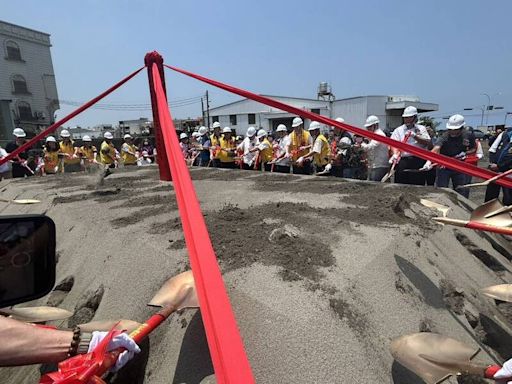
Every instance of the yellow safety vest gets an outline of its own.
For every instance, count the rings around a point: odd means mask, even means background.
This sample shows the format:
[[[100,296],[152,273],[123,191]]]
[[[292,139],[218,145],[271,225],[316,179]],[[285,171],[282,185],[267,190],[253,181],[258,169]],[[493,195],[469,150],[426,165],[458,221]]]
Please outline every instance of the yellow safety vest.
[[[68,154],[69,156],[73,156],[75,152],[75,149],[73,145],[73,141],[71,141],[67,144],[63,141],[59,143],[60,151],[62,153]],[[80,159],[78,158],[71,158],[65,157],[64,160],[64,164],[76,164],[80,163]]]
[[[49,151],[45,149],[44,152],[44,167],[45,173],[49,173],[53,174],[56,173],[55,169],[58,165],[59,161],[58,155],[58,151]]]
[[[290,143],[289,148],[291,155],[293,161],[295,161],[300,157],[305,155],[310,151],[306,150],[299,150],[299,148],[310,145],[310,133],[302,129],[302,133],[298,136],[294,130],[290,135]]]
[[[121,156],[123,160],[124,164],[133,165],[131,164],[136,164],[137,160],[136,156],[130,154],[124,151],[122,146],[121,151]],[[135,153],[138,149],[135,145],[131,144],[124,143],[123,146],[128,146],[130,152]]]
[[[94,159],[94,153],[98,152],[95,146],[85,147],[87,146],[82,146],[80,149],[80,153],[82,154],[84,158],[90,161],[93,161]]]
[[[212,149],[213,154],[213,158],[218,159],[219,157],[219,152],[218,148],[212,148],[215,147],[220,147],[220,140],[222,137],[221,138],[217,138],[214,134],[210,135],[210,141]]]
[[[268,138],[266,138],[263,140],[263,144],[265,144],[269,146],[261,151],[260,152],[260,160],[262,163],[266,163],[272,161],[273,157],[273,149],[271,144],[268,140]]]
[[[115,149],[112,143],[108,144],[105,140],[101,145],[100,150],[100,162],[103,164],[112,164],[114,161],[111,159],[115,159]],[[107,148],[110,156],[110,158],[103,153],[104,149],[105,151]]]
[[[225,140],[224,135],[220,138],[219,143],[220,141],[220,147],[223,149],[231,150],[235,150],[236,147],[234,137],[230,137],[232,138],[229,140]],[[234,162],[234,157],[228,155],[227,151],[220,150],[217,155],[217,158],[222,162]]]
[[[329,161],[331,150],[330,152],[330,147],[328,142],[324,135],[320,134],[319,135],[316,139],[316,140],[320,140],[322,143],[321,152],[319,153],[315,153],[313,156],[313,160],[315,165],[319,165],[322,166],[326,165]]]

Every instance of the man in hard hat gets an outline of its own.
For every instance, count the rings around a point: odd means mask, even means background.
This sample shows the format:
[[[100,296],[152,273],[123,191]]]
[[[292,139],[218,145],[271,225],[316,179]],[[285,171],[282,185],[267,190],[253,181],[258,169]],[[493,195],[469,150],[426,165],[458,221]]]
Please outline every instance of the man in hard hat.
[[[78,153],[78,148],[75,144],[73,140],[71,139],[71,135],[69,131],[65,129],[63,129],[60,134],[61,140],[59,144],[60,155],[64,156],[63,157],[64,172],[77,172],[81,171],[80,160]]]
[[[210,150],[211,144],[210,139],[208,135],[208,130],[205,126],[201,126],[198,131],[199,137],[198,135],[197,141],[198,145],[198,149],[200,152],[198,159],[199,159],[198,165],[205,168],[210,160]]]
[[[344,129],[336,127],[330,127],[332,128],[336,131],[338,132],[338,136],[340,139],[344,137],[347,137],[353,144],[354,140],[353,136],[351,133]],[[342,117],[338,117],[334,120],[340,123],[344,123],[345,121]]]
[[[12,178],[21,178],[27,176],[33,176],[36,165],[32,156],[29,155],[29,151],[25,150],[19,154],[11,160],[12,164]],[[7,153],[11,153],[26,142],[26,134],[23,129],[18,127],[13,130],[14,141],[8,143],[5,149]]]
[[[257,154],[252,150],[256,147],[257,143],[256,134],[256,128],[251,126],[247,129],[246,136],[242,142],[237,148],[239,149],[242,154],[242,168],[246,170],[254,170],[254,162]]]
[[[82,159],[83,163],[84,170],[87,171],[93,169],[98,164],[97,159],[97,151],[96,147],[92,145],[92,140],[90,136],[84,135],[82,139],[83,145],[79,149],[79,154]]]
[[[328,142],[324,135],[320,133],[321,124],[316,121],[312,121],[309,126],[308,131],[314,141],[314,143],[310,151],[302,157],[297,160],[298,164],[302,163],[305,159],[312,158],[312,162],[315,169],[316,173],[323,172],[325,169],[328,173],[331,169],[330,158],[330,147]]]
[[[389,170],[388,153],[388,146],[376,140],[372,139],[367,143],[362,142],[361,147],[367,154],[368,166],[368,180],[373,181],[380,181]],[[373,132],[381,136],[386,137],[385,133],[378,127],[380,122],[377,116],[371,114],[366,120],[364,126],[368,131]]]
[[[304,130],[304,125],[303,120],[299,117],[295,117],[292,122],[293,131],[289,134],[289,142],[287,151],[290,155],[294,174],[312,174],[311,160],[303,158],[299,164],[297,160],[307,154],[313,143],[311,136],[308,132]]]
[[[418,113],[416,108],[412,106],[407,106],[402,115],[404,120],[404,124],[396,128],[391,135],[392,139],[402,142],[406,141],[409,144],[424,149],[431,147],[431,139],[427,131],[425,126],[418,124]],[[425,185],[425,172],[410,172],[406,170],[418,170],[423,167],[426,161],[407,152],[402,152],[396,148],[392,148],[393,154],[388,162],[391,164],[397,162],[395,170],[395,183],[421,185]]]
[[[152,164],[152,160],[151,160],[147,151],[142,151],[142,156],[139,157],[137,161],[137,165],[140,166],[148,166]]]
[[[508,126],[504,131],[496,129],[497,135],[489,149],[489,163],[488,168],[495,172],[499,172],[498,160],[502,160],[509,153],[512,142],[512,126]],[[495,183],[491,183],[486,187],[486,191],[484,201],[486,202],[498,198],[502,187]],[[506,205],[512,204],[512,194],[510,190],[503,187],[503,202],[507,201]]]
[[[111,132],[104,132],[104,140],[101,145],[100,150],[100,161],[103,165],[105,169],[105,175],[111,174],[109,170],[115,168],[117,164],[116,150],[112,142],[113,136]]]
[[[219,158],[220,150],[220,141],[222,137],[221,132],[221,126],[219,122],[214,122],[212,126],[213,132],[210,138],[210,159],[213,167],[220,167],[220,162]]]
[[[230,127],[224,127],[222,131],[222,135],[220,139],[220,149],[218,153],[218,158],[220,162],[220,168],[236,168],[235,157],[236,146],[232,131]]]
[[[432,151],[432,152],[437,153],[463,161],[465,160],[467,156],[476,153],[476,142],[474,134],[468,130],[464,128],[465,120],[463,116],[459,114],[455,114],[450,117],[446,125],[447,131],[440,137]],[[448,188],[451,180],[454,190],[467,198],[469,197],[469,188],[456,189],[466,183],[466,174],[448,168],[438,167],[436,177],[436,183],[438,187]],[[432,169],[431,161],[427,161],[421,170],[428,170]]]
[[[121,147],[121,158],[125,166],[133,166],[137,165],[137,161],[138,155],[137,153],[138,149],[133,143],[133,137],[129,134],[125,134],[123,138],[124,138],[124,142]]]
[[[276,143],[277,145],[274,150],[274,156],[275,160],[274,171],[281,173],[290,173],[290,157],[287,151],[289,147],[289,141],[288,128],[283,124],[279,124],[276,129],[276,136],[277,134]]]
[[[257,146],[250,151],[257,154],[258,169],[263,169],[266,171],[271,171],[271,166],[270,162],[272,161],[273,157],[273,149],[272,145],[268,139],[268,133],[263,129],[259,129],[256,136],[258,141]]]
[[[45,143],[45,146],[43,150],[43,162],[40,167],[41,175],[48,174],[55,174],[58,172],[59,162],[59,146],[54,136],[47,136]]]

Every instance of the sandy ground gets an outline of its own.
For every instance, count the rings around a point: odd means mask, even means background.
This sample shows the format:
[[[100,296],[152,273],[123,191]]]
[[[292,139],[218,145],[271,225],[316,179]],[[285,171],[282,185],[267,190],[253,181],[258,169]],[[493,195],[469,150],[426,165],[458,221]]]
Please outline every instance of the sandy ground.
[[[401,335],[421,331],[439,332],[483,349],[478,359],[488,363],[512,356],[511,306],[485,298],[479,291],[481,287],[512,281],[511,250],[505,240],[469,230],[441,226],[430,221],[438,213],[419,204],[419,198],[427,198],[452,207],[449,217],[466,218],[473,203],[445,190],[304,176],[253,173],[235,170],[195,169],[191,172],[257,383],[363,383],[367,382],[422,383],[416,376],[392,360],[388,347],[391,340]],[[189,268],[171,182],[159,182],[156,168],[125,170],[106,178],[103,186],[96,187],[97,176],[68,175],[1,182],[2,198],[38,198],[42,204],[27,206],[1,203],[2,214],[45,213],[57,224],[58,286],[51,294],[33,304],[53,304],[75,312],[75,316],[59,325],[65,326],[92,320],[127,318],[142,321],[153,312],[146,304],[167,278]],[[142,355],[110,382],[117,383],[215,383],[199,311],[188,311],[170,318],[146,343]],[[1,383],[36,383],[43,366],[0,369]]]

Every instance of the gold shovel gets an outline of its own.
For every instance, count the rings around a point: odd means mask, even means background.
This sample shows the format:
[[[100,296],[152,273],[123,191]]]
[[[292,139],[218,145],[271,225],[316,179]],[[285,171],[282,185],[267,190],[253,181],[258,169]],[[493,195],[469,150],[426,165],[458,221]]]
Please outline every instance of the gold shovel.
[[[33,204],[40,203],[40,200],[34,199],[18,199],[10,200],[2,198],[0,198],[1,203],[2,202],[20,204]]]
[[[50,321],[67,319],[73,315],[73,313],[69,311],[60,308],[45,306],[40,306],[36,307],[7,308],[0,308],[0,315],[8,316],[14,319],[25,322],[36,323],[40,323]]]
[[[419,376],[428,384],[436,384],[445,380],[454,374],[470,373],[477,374],[487,378],[492,378],[500,367],[495,365],[487,366],[482,366],[472,363],[471,360],[480,350],[470,346],[457,340],[435,333],[417,333],[403,336],[392,341],[390,348],[392,356],[402,365]]]
[[[491,298],[502,301],[508,302],[512,302],[512,284],[499,284],[501,285],[496,285],[484,288],[482,291],[485,295]]]
[[[101,331],[109,331],[113,328],[126,331],[129,333],[133,331],[138,328],[142,324],[135,321],[127,319],[123,319],[119,320],[103,320],[88,322],[90,323],[80,324],[79,326],[81,330],[86,332]]]
[[[495,181],[512,173],[512,169],[510,169],[493,177],[482,182],[464,185],[459,186],[455,189],[470,188],[468,187],[486,186]]]
[[[425,206],[429,208],[435,209],[439,211],[443,214],[443,217],[447,217],[446,216],[448,212],[451,208],[449,207],[430,200],[424,199],[420,199],[420,203]]]

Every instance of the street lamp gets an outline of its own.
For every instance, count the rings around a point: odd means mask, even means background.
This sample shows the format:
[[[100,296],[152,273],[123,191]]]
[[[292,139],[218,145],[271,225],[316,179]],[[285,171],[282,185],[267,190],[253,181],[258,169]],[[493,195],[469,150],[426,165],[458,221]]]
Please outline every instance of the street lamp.
[[[481,122],[480,126],[484,126],[483,125],[484,116],[485,106],[480,106],[482,107],[470,108],[464,108],[465,111],[469,111],[477,109],[480,109],[482,113],[481,118]]]
[[[486,126],[488,123],[488,116],[491,104],[491,99],[489,95],[485,93],[480,94],[483,95],[487,97],[488,101],[488,103],[486,108],[487,112],[486,117]],[[482,124],[480,125],[483,125],[483,121],[482,119]]]

